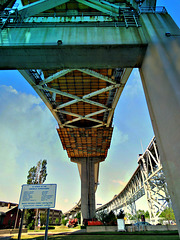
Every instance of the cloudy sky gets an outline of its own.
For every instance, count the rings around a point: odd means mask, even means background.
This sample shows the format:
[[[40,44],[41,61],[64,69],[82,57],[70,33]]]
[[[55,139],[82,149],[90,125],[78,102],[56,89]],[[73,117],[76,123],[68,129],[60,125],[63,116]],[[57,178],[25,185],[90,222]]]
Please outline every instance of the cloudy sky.
[[[63,149],[56,130],[57,124],[50,112],[28,83],[23,78],[18,71],[5,71],[0,71],[0,155],[1,170],[0,175],[0,201],[5,201],[18,202],[22,183],[25,184],[28,171],[34,165],[41,159],[47,159],[48,163],[48,174],[46,183],[57,183],[58,187],[57,190],[56,209],[61,209],[65,211],[73,207],[80,198],[80,180],[78,172],[77,165],[69,160],[66,153]],[[100,184],[96,194],[97,204],[103,204],[112,199],[114,195],[121,191],[137,167],[138,154],[143,152],[154,135],[139,75],[138,70],[134,69],[123,92],[120,100],[117,106],[113,123],[114,131],[110,149],[106,160],[100,164],[100,175],[99,180]],[[165,5],[168,11],[173,17],[179,25],[179,16],[175,11],[180,8],[180,0],[171,1],[159,0],[158,5]]]

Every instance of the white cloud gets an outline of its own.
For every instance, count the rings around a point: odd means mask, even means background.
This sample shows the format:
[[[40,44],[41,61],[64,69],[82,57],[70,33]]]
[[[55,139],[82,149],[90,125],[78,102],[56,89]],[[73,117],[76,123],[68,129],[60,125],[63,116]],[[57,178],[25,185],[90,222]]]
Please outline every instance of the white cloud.
[[[128,141],[128,135],[123,133],[123,132],[119,130],[115,125],[114,128],[112,138],[111,146],[117,147],[117,145],[119,145],[127,141]]]
[[[130,97],[135,97],[137,95],[142,94],[142,86],[140,77],[139,73],[137,69],[134,69],[126,86],[125,87],[125,91],[123,91],[123,94],[129,98]]]
[[[0,183],[1,181],[0,191],[1,201],[7,201],[18,202],[20,192],[20,188],[22,184],[26,183],[27,171],[41,159],[48,159],[48,175],[47,180],[51,183],[59,183],[61,187],[62,176],[63,172],[67,172],[64,168],[71,171],[75,167],[68,158],[66,153],[63,149],[55,127],[57,124],[49,110],[44,106],[41,99],[33,95],[17,92],[12,86],[2,86],[1,84],[0,89],[0,156],[0,162],[1,166]],[[77,178],[79,178],[78,174],[74,171],[75,173],[71,175],[77,174]],[[67,183],[63,184],[67,187]],[[76,178],[74,182],[76,182]]]
[[[113,183],[117,183],[123,186],[126,186],[127,183],[121,180],[112,180]]]

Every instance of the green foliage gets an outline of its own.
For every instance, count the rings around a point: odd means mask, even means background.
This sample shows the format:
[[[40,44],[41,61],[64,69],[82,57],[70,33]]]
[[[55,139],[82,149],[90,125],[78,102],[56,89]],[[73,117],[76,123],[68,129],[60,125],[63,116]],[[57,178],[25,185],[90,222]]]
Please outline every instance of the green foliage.
[[[46,225],[46,216],[48,216],[44,213],[41,213],[40,215],[40,219],[41,225]]]
[[[160,215],[160,217],[164,218],[166,220],[170,223],[170,219],[171,220],[175,221],[175,216],[172,208],[166,208]]]
[[[121,211],[117,214],[117,218],[120,219],[124,219],[124,217],[125,215],[123,210],[119,210]]]
[[[146,217],[144,218],[149,218],[149,216],[150,216],[148,211],[145,212],[144,210],[138,210],[135,215],[131,215],[130,213],[126,213],[126,217],[130,220],[134,220],[139,221],[141,220],[141,215],[144,215]]]
[[[130,214],[131,213],[126,213],[125,215],[127,219],[132,220],[137,220],[136,214],[135,216]]]
[[[47,175],[47,160],[40,160],[39,162],[38,160],[37,166],[33,166],[28,172],[27,180],[27,184],[43,184],[45,182]]]
[[[56,225],[59,224],[59,218],[57,218],[56,217],[55,222]]]
[[[145,215],[145,211],[144,210],[140,210],[140,208],[136,213],[136,215],[139,221],[140,219],[141,221],[141,215]]]
[[[103,211],[99,213],[96,215],[96,219],[97,217],[98,221],[100,221],[105,225],[117,225],[117,220],[115,215],[112,210],[110,213],[107,213],[107,211]]]
[[[102,211],[96,214],[96,217],[98,221],[104,222],[105,217],[106,219],[107,214],[108,214],[106,210],[105,210],[103,211]]]
[[[41,160],[39,161],[38,161],[37,165],[32,167],[28,172],[27,180],[27,184],[43,184],[45,182],[47,175],[47,160]],[[34,210],[30,209],[31,210],[27,210],[27,214],[26,221],[28,228],[29,229],[33,229],[35,224],[35,222],[34,218],[38,219],[37,218],[37,214],[35,218],[35,214]],[[38,215],[38,210],[37,213]],[[37,223],[36,224],[37,226]]]
[[[34,209],[27,209],[25,212],[25,219],[27,224],[27,228],[30,230],[34,229],[34,224],[35,220],[34,222],[35,213]]]
[[[52,224],[52,219],[53,218],[49,217],[49,224]]]
[[[81,223],[81,212],[79,212],[76,214],[76,218],[77,218],[79,223]]]
[[[66,225],[69,220],[67,219],[62,219],[61,223],[65,226],[66,226]]]
[[[149,216],[150,216],[148,211],[144,212],[146,211],[140,209],[135,213],[137,214],[133,216],[133,220],[141,221],[139,220],[141,220],[141,216],[143,215],[146,217],[144,218],[149,218]]]
[[[145,215],[145,218],[149,218],[150,216],[149,211],[147,210],[144,215]]]
[[[61,225],[62,223],[65,227],[66,225],[69,220],[64,218],[66,217],[63,215],[62,216]]]
[[[41,226],[46,225],[47,215],[47,213],[42,213],[41,212],[40,217]],[[52,219],[53,218],[49,217],[49,224],[52,224]],[[59,224],[59,219],[58,218],[57,217],[56,221],[57,219]]]

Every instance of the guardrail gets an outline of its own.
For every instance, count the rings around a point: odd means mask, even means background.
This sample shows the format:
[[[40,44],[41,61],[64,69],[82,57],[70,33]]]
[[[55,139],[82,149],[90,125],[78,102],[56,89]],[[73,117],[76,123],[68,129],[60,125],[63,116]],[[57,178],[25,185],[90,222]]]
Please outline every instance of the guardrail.
[[[161,13],[165,14],[168,13],[165,7],[163,6],[158,6],[154,7],[139,7],[138,10],[138,14],[147,13]]]

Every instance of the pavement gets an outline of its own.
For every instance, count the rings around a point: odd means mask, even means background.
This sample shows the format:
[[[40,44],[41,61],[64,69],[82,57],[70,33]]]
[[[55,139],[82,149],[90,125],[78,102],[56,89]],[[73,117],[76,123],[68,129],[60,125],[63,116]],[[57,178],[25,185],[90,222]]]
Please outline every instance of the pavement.
[[[86,231],[86,229],[80,229],[82,230],[78,230],[70,232],[49,232],[48,230],[48,235],[72,235],[76,234],[85,233]],[[28,233],[28,235],[43,235],[46,233],[42,232],[31,232],[33,233]]]
[[[86,231],[86,229],[80,229],[82,230],[78,230],[70,232],[48,232],[48,236],[57,235],[72,235],[76,234],[85,233]],[[0,240],[9,240],[16,234],[0,234]],[[30,233],[22,233],[22,235],[24,234],[26,235],[39,236],[43,236],[46,234],[43,232],[32,232]]]

